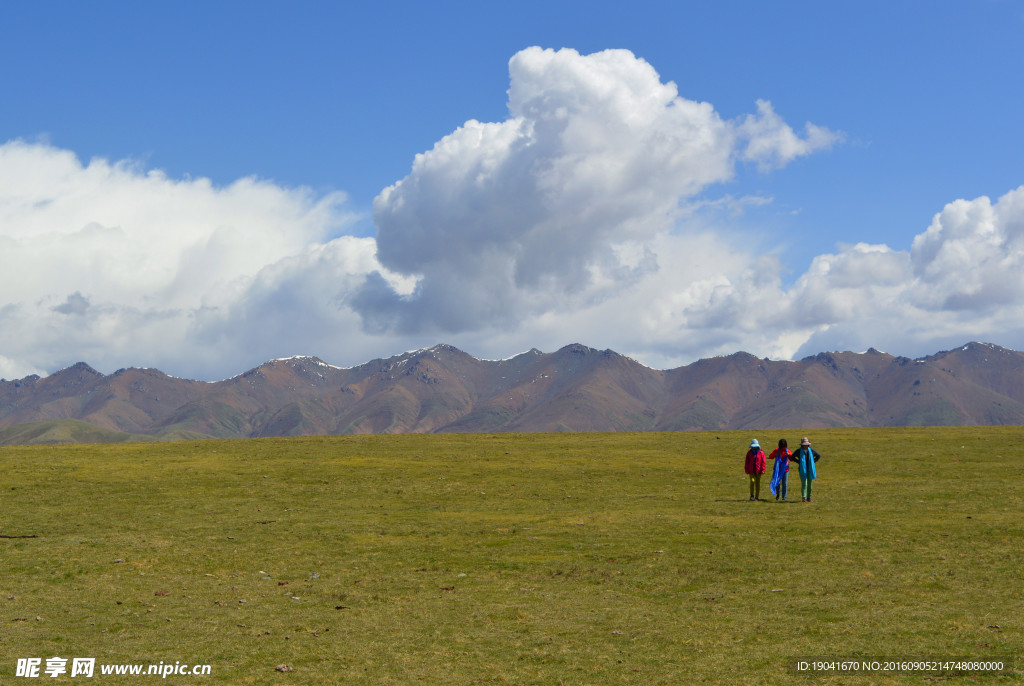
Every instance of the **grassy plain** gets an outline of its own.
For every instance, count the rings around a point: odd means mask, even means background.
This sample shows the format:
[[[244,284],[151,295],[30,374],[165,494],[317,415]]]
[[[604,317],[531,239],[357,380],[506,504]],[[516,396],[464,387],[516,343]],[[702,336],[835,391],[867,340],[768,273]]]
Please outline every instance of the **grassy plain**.
[[[366,436],[0,448],[0,682],[31,683],[14,677],[19,657],[94,657],[101,663],[211,664],[210,678],[168,676],[172,684],[450,684],[931,683],[939,677],[919,675],[803,676],[791,671],[797,657],[1009,658],[1016,666],[998,676],[954,677],[956,683],[1019,682],[1024,639],[1024,427],[981,428],[816,430],[810,436],[822,454],[813,504],[799,503],[799,478],[790,476],[796,503],[749,502],[741,458],[751,436],[768,446],[784,435],[794,444],[799,432],[628,434]],[[90,683],[149,683],[160,677],[97,676]]]

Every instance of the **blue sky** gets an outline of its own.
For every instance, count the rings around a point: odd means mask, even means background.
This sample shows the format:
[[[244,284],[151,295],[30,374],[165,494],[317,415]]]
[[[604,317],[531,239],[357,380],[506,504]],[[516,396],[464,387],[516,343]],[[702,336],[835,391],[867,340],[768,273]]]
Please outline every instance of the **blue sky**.
[[[1024,347],[1013,277],[1022,228],[1016,191],[1023,183],[1024,2],[819,3],[537,2],[513,3],[7,3],[0,8],[1,178],[32,179],[0,191],[0,238],[19,261],[0,293],[0,376],[47,373],[82,358],[105,372],[121,366],[156,366],[178,375],[221,379],[271,357],[307,352],[343,365],[445,340],[479,356],[502,357],[536,346],[547,351],[573,341],[619,350],[659,368],[742,349],[776,358],[873,346],[913,357],[973,339]],[[529,88],[581,103],[577,121],[592,131],[602,124],[595,99],[575,96],[593,86],[598,60],[569,60],[619,49],[607,80],[648,78],[632,67],[643,62],[685,102],[706,103],[741,143],[722,142],[719,172],[697,179],[703,161],[691,147],[644,171],[629,153],[636,141],[667,134],[662,121],[640,137],[605,146],[613,126],[573,153],[582,170],[626,164],[636,176],[631,185],[591,185],[607,220],[580,228],[573,217],[592,205],[551,200],[565,185],[514,197],[502,190],[469,194],[454,162],[434,154],[419,173],[413,159],[475,122],[510,126],[510,59],[532,45],[549,50],[550,64],[530,72]],[[452,144],[447,154],[493,156],[491,129],[477,148]],[[818,142],[782,153],[780,140],[809,141],[808,121],[822,134]],[[951,283],[953,269],[984,270],[989,280]],[[504,164],[561,162],[499,150]],[[533,224],[500,224],[511,215],[532,216],[529,203],[545,204]],[[968,203],[931,229],[935,216],[959,199]],[[466,220],[466,210],[484,205],[490,224]],[[633,199],[605,203],[608,188],[627,189]],[[757,140],[773,147],[770,160],[748,154]],[[139,268],[102,267],[117,254]],[[403,179],[389,204],[374,198]],[[523,177],[495,175],[493,184],[523,182]],[[565,272],[543,262],[545,256],[565,260]]]

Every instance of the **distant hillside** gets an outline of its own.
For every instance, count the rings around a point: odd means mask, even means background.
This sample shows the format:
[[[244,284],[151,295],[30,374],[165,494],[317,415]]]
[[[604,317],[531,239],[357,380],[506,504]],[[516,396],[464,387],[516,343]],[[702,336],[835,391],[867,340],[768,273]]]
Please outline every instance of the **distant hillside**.
[[[0,429],[0,445],[15,444],[53,444],[76,443],[112,443],[138,441],[154,441],[154,437],[138,434],[131,434],[102,428],[83,421],[72,419],[62,419],[21,424]]]
[[[216,384],[178,379],[152,369],[121,369],[107,377],[82,362],[44,378],[33,376],[0,384],[0,443],[110,441],[144,438],[180,439],[403,432],[509,432],[703,430],[877,426],[980,425],[1024,424],[1024,353],[981,342],[915,360],[871,350],[864,353],[824,353],[793,362],[764,360],[742,352],[665,371],[650,369],[623,355],[574,344],[548,354],[535,349],[504,361],[479,360],[447,344],[342,369],[310,356],[275,360]]]

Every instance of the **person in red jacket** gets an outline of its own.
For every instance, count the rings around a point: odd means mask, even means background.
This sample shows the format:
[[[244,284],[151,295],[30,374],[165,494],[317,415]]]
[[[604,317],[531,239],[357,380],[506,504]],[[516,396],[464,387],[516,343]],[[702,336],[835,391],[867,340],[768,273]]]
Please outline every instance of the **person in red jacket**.
[[[750,477],[750,501],[756,501],[760,500],[759,496],[761,475],[766,471],[766,457],[757,440],[753,439],[751,442],[745,458],[745,471]]]

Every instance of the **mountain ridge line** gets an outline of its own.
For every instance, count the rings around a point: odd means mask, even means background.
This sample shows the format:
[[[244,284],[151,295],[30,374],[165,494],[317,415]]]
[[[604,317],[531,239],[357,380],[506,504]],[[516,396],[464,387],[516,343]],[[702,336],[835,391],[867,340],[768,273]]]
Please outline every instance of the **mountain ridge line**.
[[[83,422],[101,431],[84,431],[91,443],[138,437],[178,439],[378,433],[439,432],[661,431],[884,426],[985,425],[1024,424],[1024,353],[987,343],[973,342],[915,360],[870,349],[864,352],[825,352],[794,361],[769,360],[743,352],[703,359],[675,369],[657,370],[611,350],[597,350],[575,342],[548,354],[535,348],[503,360],[482,360],[446,343],[341,368],[310,355],[277,358],[222,381],[208,382],[174,378],[157,369],[128,367],[105,376],[82,361],[45,377],[34,375],[12,381],[0,380],[0,443],[75,442],[83,427],[68,422]]]

